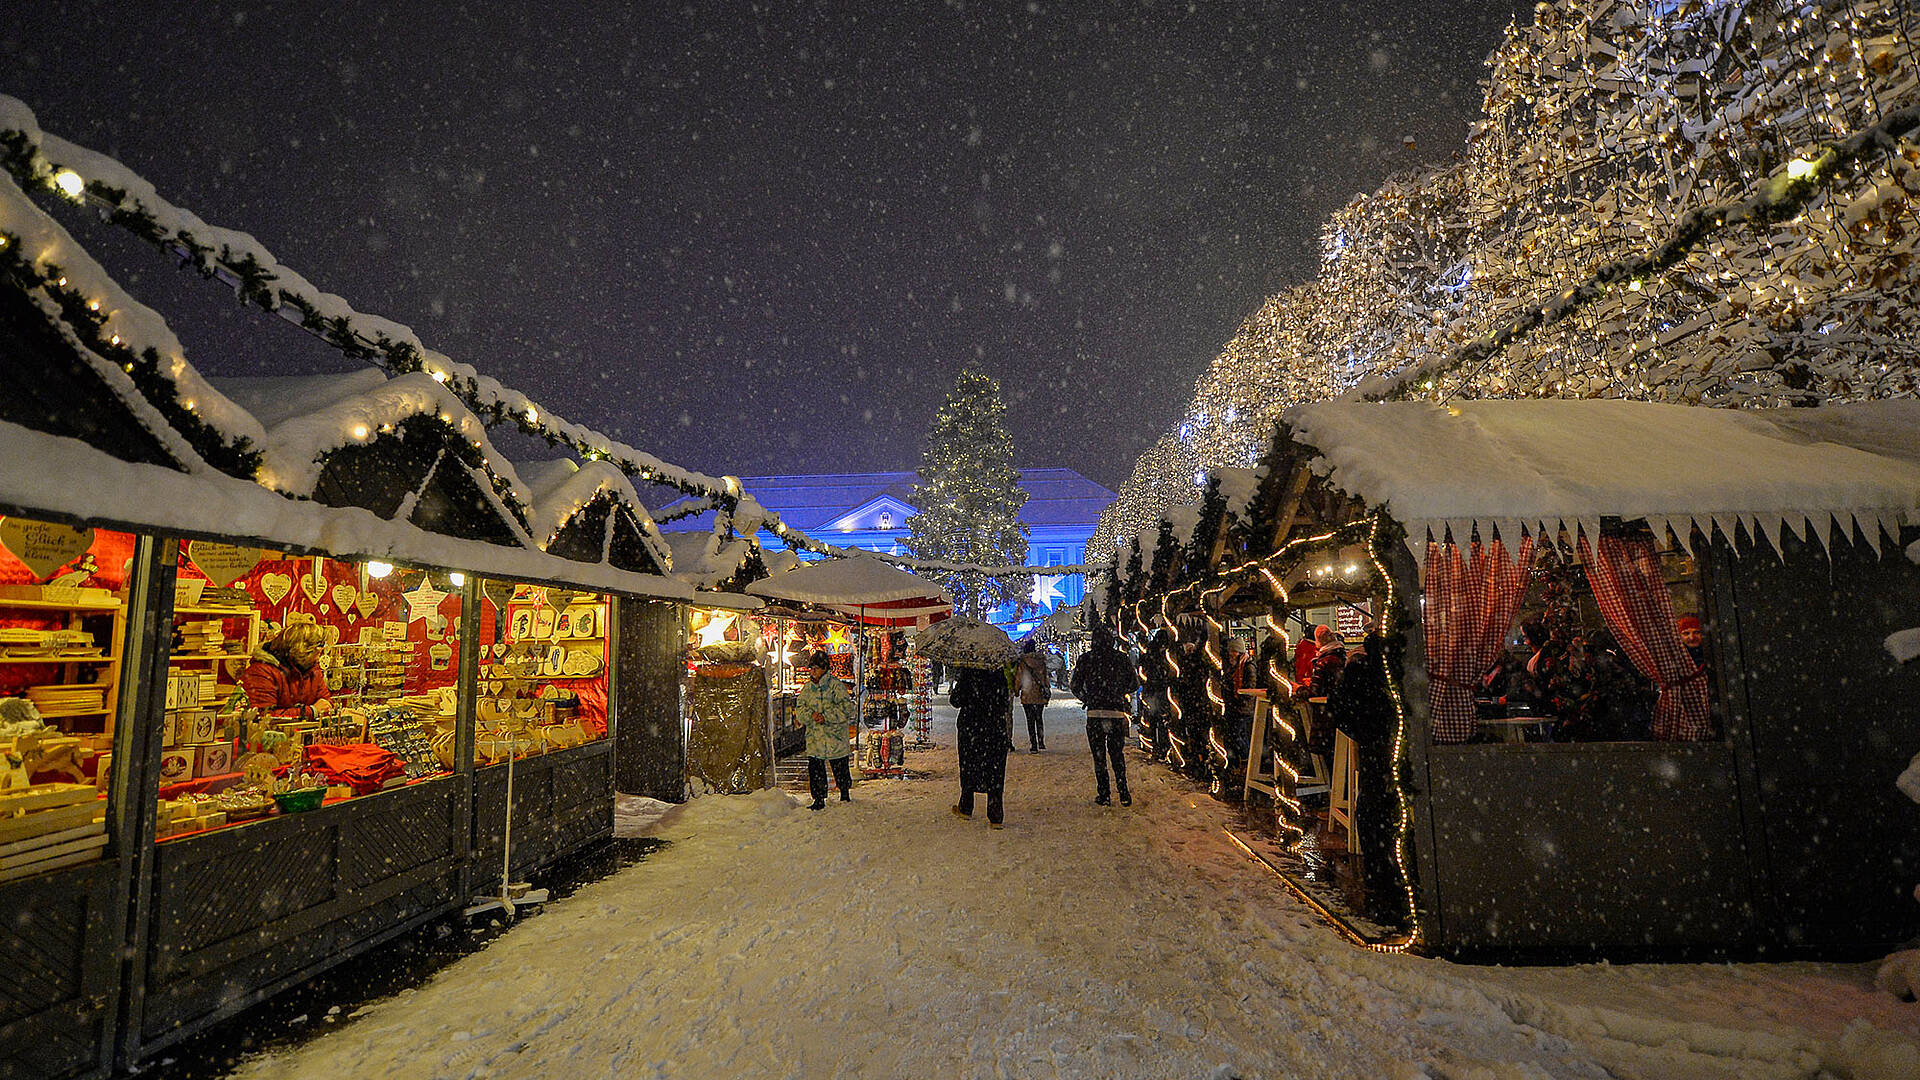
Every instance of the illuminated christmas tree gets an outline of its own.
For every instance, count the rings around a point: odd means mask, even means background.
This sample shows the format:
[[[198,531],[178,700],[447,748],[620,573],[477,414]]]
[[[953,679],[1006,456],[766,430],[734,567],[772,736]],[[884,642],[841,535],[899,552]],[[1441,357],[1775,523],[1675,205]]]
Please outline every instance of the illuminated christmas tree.
[[[1016,517],[1029,496],[1019,485],[1011,438],[1005,424],[1005,409],[996,380],[972,370],[962,372],[931,426],[912,501],[918,512],[908,519],[908,548],[916,558],[979,566],[1023,565],[1027,558],[1027,531]],[[1021,577],[992,578],[962,570],[939,579],[953,598],[957,612],[979,618],[1005,604],[1023,605],[1031,582]]]

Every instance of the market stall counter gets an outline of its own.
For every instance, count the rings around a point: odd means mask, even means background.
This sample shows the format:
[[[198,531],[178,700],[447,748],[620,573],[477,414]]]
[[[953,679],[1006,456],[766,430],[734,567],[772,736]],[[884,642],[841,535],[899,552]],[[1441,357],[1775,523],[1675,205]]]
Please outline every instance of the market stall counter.
[[[135,965],[125,1036],[128,1058],[138,1058],[462,902],[468,788],[453,759],[465,600],[461,574],[196,542],[162,548],[173,575],[170,648],[163,650],[149,725],[159,742],[150,871],[137,882]]]

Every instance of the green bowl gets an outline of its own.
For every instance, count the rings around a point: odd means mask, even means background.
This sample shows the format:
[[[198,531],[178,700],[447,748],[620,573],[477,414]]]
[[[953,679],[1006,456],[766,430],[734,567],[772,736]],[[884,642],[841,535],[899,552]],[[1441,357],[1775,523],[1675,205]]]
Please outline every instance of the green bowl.
[[[282,812],[288,813],[308,811],[318,808],[323,802],[327,789],[323,787],[314,787],[276,794],[272,797]]]

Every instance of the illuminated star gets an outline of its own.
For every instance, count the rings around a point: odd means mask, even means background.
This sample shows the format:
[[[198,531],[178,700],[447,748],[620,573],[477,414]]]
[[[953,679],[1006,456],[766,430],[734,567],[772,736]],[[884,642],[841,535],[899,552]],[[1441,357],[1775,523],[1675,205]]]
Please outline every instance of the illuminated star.
[[[1058,587],[1065,577],[1052,575],[1038,575],[1034,578],[1029,601],[1043,610],[1051,610],[1053,606],[1063,600],[1064,596]]]

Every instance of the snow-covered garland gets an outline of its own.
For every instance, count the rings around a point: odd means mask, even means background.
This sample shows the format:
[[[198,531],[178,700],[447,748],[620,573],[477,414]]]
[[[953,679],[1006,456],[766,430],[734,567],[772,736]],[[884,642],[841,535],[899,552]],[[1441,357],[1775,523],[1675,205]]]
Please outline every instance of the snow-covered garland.
[[[469,408],[492,423],[509,422],[553,445],[565,445],[588,460],[604,459],[641,480],[666,484],[687,493],[728,500],[739,497],[738,481],[678,468],[592,430],[567,421],[471,367],[425,348],[410,327],[356,311],[339,296],[321,291],[282,264],[249,234],[212,226],[161,197],[152,185],[118,162],[42,132],[25,104],[0,94],[0,162],[24,188],[47,186],[70,198],[100,207],[108,219],[188,263],[204,276],[219,279],[236,290],[244,300],[301,326],[351,357],[375,364],[394,375],[422,372],[446,386]]]
[[[595,431],[567,421],[474,368],[425,348],[410,327],[356,311],[342,298],[320,290],[282,264],[251,235],[210,225],[161,197],[152,185],[117,161],[42,132],[28,107],[16,99],[0,94],[0,162],[22,187],[42,186],[101,208],[108,219],[235,289],[244,300],[301,326],[351,357],[377,365],[394,377],[420,372],[444,386],[468,408],[492,423],[512,422],[524,432],[572,450],[587,461],[605,461],[632,478],[663,484],[731,509],[744,495],[737,479],[684,470]],[[160,351],[149,345],[126,368],[174,426],[188,435],[203,456],[234,475],[250,475],[258,461],[244,435],[222,453],[216,432],[187,407],[170,381],[158,376],[164,364]],[[775,513],[758,509],[768,528],[793,548],[838,558],[852,553],[785,525]],[[888,557],[905,568],[948,572],[959,569],[991,577],[1030,576],[1032,568],[949,564]],[[496,491],[519,517],[526,512],[518,492]]]

